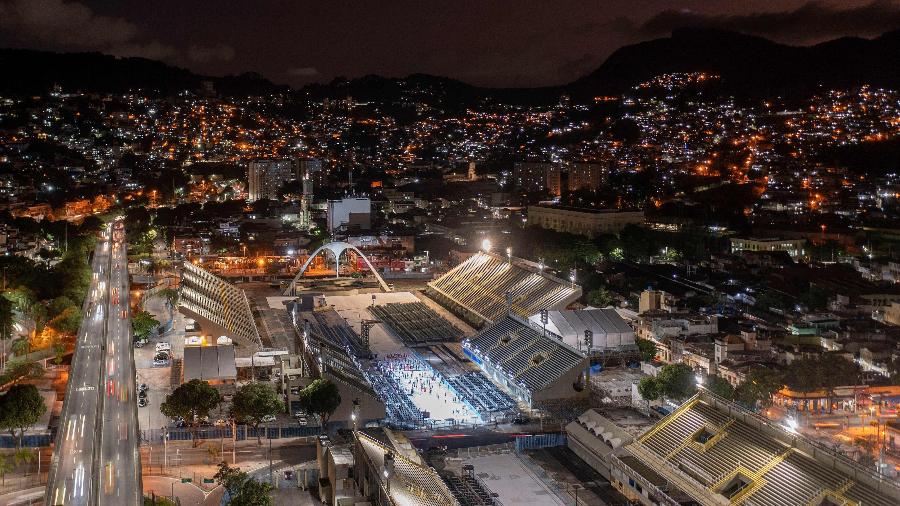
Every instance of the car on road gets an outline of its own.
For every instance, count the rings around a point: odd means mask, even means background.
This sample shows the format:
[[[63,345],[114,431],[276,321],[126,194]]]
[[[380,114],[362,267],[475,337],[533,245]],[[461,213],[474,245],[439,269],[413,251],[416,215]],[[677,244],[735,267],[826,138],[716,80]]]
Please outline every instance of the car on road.
[[[277,418],[273,415],[266,415],[260,420],[264,423],[270,423],[275,421],[276,419]]]
[[[284,473],[284,478],[286,481],[290,481],[292,480],[294,476],[294,472],[291,470],[285,470]]]

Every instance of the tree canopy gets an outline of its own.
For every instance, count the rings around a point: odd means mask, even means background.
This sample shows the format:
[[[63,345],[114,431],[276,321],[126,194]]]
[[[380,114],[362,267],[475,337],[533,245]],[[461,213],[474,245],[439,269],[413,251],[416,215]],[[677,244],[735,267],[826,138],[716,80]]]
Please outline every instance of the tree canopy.
[[[197,443],[196,435],[199,419],[208,416],[211,410],[220,405],[222,398],[218,391],[207,382],[198,379],[194,379],[181,385],[168,395],[160,407],[160,411],[166,416],[171,418],[180,417],[192,426],[195,447]]]
[[[271,506],[274,502],[270,496],[272,488],[270,484],[255,480],[246,473],[237,468],[230,467],[225,462],[221,462],[214,478],[226,491],[230,499],[228,504],[239,506]]]
[[[42,396],[34,385],[28,384],[18,384],[11,387],[4,395],[0,396],[0,428],[7,430],[16,440],[17,448],[21,448],[22,440],[25,430],[38,422],[47,409]]]
[[[331,416],[341,403],[341,398],[338,387],[329,380],[319,378],[315,380],[300,392],[299,397],[300,408],[309,413],[314,413],[319,416],[323,430]]]
[[[681,401],[696,393],[696,379],[693,371],[688,365],[680,364],[668,364],[662,367],[659,373],[655,378],[649,377],[642,379],[638,386],[639,392],[646,400],[654,400],[660,397],[665,397],[677,401]]]
[[[746,374],[744,381],[735,389],[735,399],[745,405],[752,408],[756,408],[760,406],[767,406],[771,404],[773,395],[784,386],[784,376],[780,371],[760,366],[754,367]]]
[[[240,387],[234,395],[232,401],[231,413],[235,420],[250,424],[257,429],[265,416],[273,416],[280,412],[284,411],[284,405],[275,390],[265,383],[253,382]],[[258,442],[260,442],[259,434],[257,430]]]

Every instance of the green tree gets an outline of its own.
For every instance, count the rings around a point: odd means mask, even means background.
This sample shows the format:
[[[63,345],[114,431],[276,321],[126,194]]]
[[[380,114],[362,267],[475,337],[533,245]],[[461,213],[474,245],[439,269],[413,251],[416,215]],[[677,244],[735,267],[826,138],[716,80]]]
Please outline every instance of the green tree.
[[[341,402],[341,398],[338,387],[331,381],[319,378],[315,380],[300,392],[299,397],[300,408],[309,413],[315,413],[319,417],[321,424],[320,431],[324,429],[330,417],[339,406]]]
[[[7,430],[16,440],[17,448],[21,448],[22,439],[26,430],[38,422],[47,409],[42,396],[34,385],[26,384],[15,384],[0,399],[0,428]]]
[[[154,318],[149,312],[143,310],[135,312],[132,318],[132,322],[133,332],[135,340],[139,340],[145,337],[154,329],[160,325],[160,322]]]
[[[35,451],[29,448],[18,448],[13,455],[14,455],[14,461],[16,466],[25,466],[25,472],[24,474],[27,478],[28,474],[29,465],[37,459],[37,455]]]
[[[224,461],[218,464],[218,470],[214,476],[215,481],[233,496],[239,492],[247,478],[247,474],[243,472],[238,468],[231,467]]]
[[[271,506],[274,504],[273,499],[270,494],[273,488],[271,483],[263,482],[250,478],[245,481],[238,494],[232,497],[232,499],[229,503],[230,506]]]
[[[229,505],[238,506],[271,506],[273,501],[270,495],[272,488],[270,484],[254,480],[246,473],[236,468],[232,468],[224,462],[219,464],[219,468],[214,478],[227,492],[230,497]]]
[[[15,318],[13,310],[13,304],[9,299],[4,296],[0,296],[0,372],[4,371],[5,365],[7,341],[11,340],[13,328],[15,322]]]
[[[694,372],[687,364],[668,364],[662,367],[656,379],[659,384],[659,389],[663,396],[677,401],[681,401],[693,395],[696,391],[696,380]]]
[[[61,334],[68,335],[73,335],[77,334],[79,328],[82,320],[82,314],[80,310],[73,307],[69,307],[53,318],[46,325]]]
[[[657,348],[655,343],[652,340],[636,338],[636,343],[639,349],[641,355],[641,359],[646,362],[652,362],[655,358],[657,354]]]
[[[256,429],[266,416],[272,416],[284,411],[284,405],[275,390],[265,383],[253,382],[240,387],[234,395],[232,401],[231,413],[233,418],[238,421],[249,424]],[[261,437],[257,429],[258,444],[261,444]]]
[[[177,290],[170,288],[165,288],[158,291],[156,295],[164,299],[168,307],[172,309],[177,306],[179,299],[179,294]]]
[[[160,411],[166,416],[170,418],[180,417],[191,426],[193,446],[198,446],[197,432],[201,418],[208,417],[211,410],[220,405],[222,398],[218,391],[207,382],[198,379],[194,379],[181,385],[168,395],[160,407]]]
[[[601,308],[610,306],[615,303],[615,295],[603,286],[589,292],[587,299],[589,304],[592,306]]]
[[[659,382],[653,377],[648,376],[641,378],[638,384],[638,392],[641,396],[643,398],[649,402],[661,398],[661,392]]]
[[[708,376],[705,386],[708,390],[717,395],[729,400],[733,400],[735,395],[735,389],[728,381],[718,376]]]
[[[14,469],[13,465],[7,459],[6,455],[0,455],[0,479],[5,486],[5,476]]]
[[[854,385],[859,383],[859,371],[857,366],[839,354],[835,353],[827,353],[822,355],[817,364],[819,371],[818,377],[821,382],[821,387],[825,389],[827,393],[828,405],[828,413],[832,413],[832,405],[836,387],[841,386]]]
[[[38,378],[44,375],[44,369],[39,362],[32,362],[21,359],[16,359],[7,361],[6,369],[0,377],[0,384],[16,383],[24,378]]]
[[[764,407],[771,406],[773,395],[784,387],[784,376],[781,372],[765,367],[758,366],[751,369],[746,375],[743,382],[735,389],[735,396],[736,400],[749,407],[757,410],[760,406]]]

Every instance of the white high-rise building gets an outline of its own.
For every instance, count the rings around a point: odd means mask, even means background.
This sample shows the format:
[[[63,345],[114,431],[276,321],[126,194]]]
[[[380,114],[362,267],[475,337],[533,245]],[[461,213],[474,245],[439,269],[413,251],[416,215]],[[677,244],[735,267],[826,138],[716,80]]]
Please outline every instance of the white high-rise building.
[[[278,199],[278,189],[285,183],[298,178],[297,167],[298,169],[297,159],[277,159],[267,160],[251,161],[248,167],[248,195],[250,202],[262,199]]]

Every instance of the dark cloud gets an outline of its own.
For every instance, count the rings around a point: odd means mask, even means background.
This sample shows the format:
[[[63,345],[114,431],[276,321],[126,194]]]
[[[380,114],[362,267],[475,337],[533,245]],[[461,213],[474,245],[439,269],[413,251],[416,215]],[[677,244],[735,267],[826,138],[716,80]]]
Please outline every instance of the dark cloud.
[[[783,42],[805,44],[844,35],[872,36],[900,26],[900,0],[829,0],[811,3],[807,0],[495,0],[392,0],[388,2],[331,2],[263,0],[0,0],[0,46],[66,51],[94,50],[119,55],[151,57],[209,75],[224,75],[252,71],[297,86],[316,81],[327,82],[337,76],[356,77],[368,74],[403,76],[413,73],[439,74],[483,86],[534,86],[562,84],[592,71],[619,47],[667,34],[674,28],[690,25],[713,26],[753,33]]]
[[[235,55],[235,51],[231,46],[223,44],[211,46],[194,45],[190,46],[187,52],[188,59],[193,62],[200,63],[205,63],[213,61],[229,61],[233,59]]]
[[[295,67],[287,70],[286,73],[288,76],[300,78],[311,78],[319,76],[319,72],[316,68],[312,67]]]
[[[665,10],[649,18],[640,28],[643,33],[653,36],[669,34],[674,29],[686,27],[707,27],[738,31],[791,42],[814,42],[847,35],[866,36],[879,35],[887,31],[900,28],[900,3],[889,0],[875,0],[868,4],[843,8],[820,2],[809,2],[793,10],[735,15],[712,15],[689,10]]]

